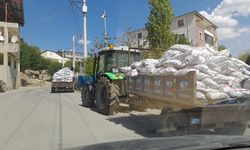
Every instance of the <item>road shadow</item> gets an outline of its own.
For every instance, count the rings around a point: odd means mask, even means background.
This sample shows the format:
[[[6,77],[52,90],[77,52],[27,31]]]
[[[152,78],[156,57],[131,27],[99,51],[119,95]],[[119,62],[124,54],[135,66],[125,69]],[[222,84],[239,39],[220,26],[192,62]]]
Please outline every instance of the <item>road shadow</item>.
[[[107,119],[107,120],[116,124],[122,125],[124,127],[130,130],[132,130],[136,133],[144,137],[161,137],[162,135],[158,132],[157,131],[161,126],[160,119],[160,115],[136,115],[130,114],[130,116],[122,117],[111,118]]]
[[[130,130],[132,130],[136,133],[144,137],[152,138],[153,137],[165,137],[174,136],[166,132],[161,131],[162,124],[161,122],[160,115],[136,115],[130,114],[129,116],[123,117],[112,117],[108,119],[107,120],[116,124],[122,125],[124,127]],[[200,129],[198,130],[190,130],[183,133],[183,135],[197,135],[208,134],[213,135],[216,133],[212,130],[204,129],[205,130]]]
[[[58,90],[54,92],[52,92],[50,91],[51,94],[64,93],[75,93],[75,91],[65,90],[60,90],[62,91]]]

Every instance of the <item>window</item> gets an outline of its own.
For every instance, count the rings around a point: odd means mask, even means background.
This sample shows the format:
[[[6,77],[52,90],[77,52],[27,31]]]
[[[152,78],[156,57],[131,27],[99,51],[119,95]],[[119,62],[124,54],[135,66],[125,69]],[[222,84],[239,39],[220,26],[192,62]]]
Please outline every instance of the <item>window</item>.
[[[118,63],[118,67],[123,67],[128,66],[128,53],[126,53],[120,52],[122,53],[117,53],[118,57],[118,61],[119,59]]]
[[[104,71],[105,55],[103,53],[101,56],[100,54],[99,61],[99,66],[98,64],[99,68],[98,66],[98,72]]]
[[[203,40],[203,33],[201,32],[199,32],[200,40]]]
[[[142,33],[138,33],[137,35],[137,39],[142,39]]]
[[[112,68],[116,67],[116,53],[108,53],[107,56],[107,71],[112,71]]]
[[[17,63],[15,59],[14,63],[14,67],[16,70],[17,66]]]
[[[11,56],[8,56],[8,66],[11,66]]]
[[[213,46],[213,37],[205,33],[205,42],[211,46]]]
[[[179,34],[179,39],[181,39],[185,38],[185,34]]]
[[[180,27],[184,26],[184,19],[179,20],[177,21],[178,27]]]
[[[4,63],[4,57],[3,53],[0,53],[0,65],[3,65]]]

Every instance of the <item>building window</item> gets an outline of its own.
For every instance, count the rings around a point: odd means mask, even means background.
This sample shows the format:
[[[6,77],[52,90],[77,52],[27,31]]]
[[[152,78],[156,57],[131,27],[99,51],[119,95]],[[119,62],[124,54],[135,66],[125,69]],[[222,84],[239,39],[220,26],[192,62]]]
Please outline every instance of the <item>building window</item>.
[[[3,65],[4,63],[4,57],[3,53],[0,53],[0,65]]]
[[[213,37],[205,33],[205,42],[211,46],[213,46]]]
[[[17,63],[15,59],[14,61],[14,67],[16,70],[17,67]]]
[[[181,39],[186,38],[185,34],[179,34],[179,39]]]
[[[8,66],[11,66],[11,58],[12,57],[8,56]]]
[[[201,32],[199,32],[200,40],[204,41],[203,40],[203,33]]]
[[[137,35],[137,39],[142,39],[142,33],[138,33]]]
[[[180,27],[184,26],[184,19],[179,20],[177,21],[178,27]]]

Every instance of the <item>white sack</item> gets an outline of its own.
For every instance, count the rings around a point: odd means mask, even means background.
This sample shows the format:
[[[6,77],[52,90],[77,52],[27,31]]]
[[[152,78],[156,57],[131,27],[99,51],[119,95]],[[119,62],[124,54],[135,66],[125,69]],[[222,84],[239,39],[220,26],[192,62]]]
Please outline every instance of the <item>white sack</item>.
[[[140,68],[138,67],[142,66],[142,62],[135,62],[131,64],[131,67],[134,68]]]
[[[229,49],[227,49],[219,51],[219,55],[227,57],[230,57],[230,53]]]
[[[180,68],[184,67],[184,65],[181,61],[177,60],[169,60],[161,62],[161,66],[166,67],[171,67]]]
[[[212,91],[207,92],[206,96],[208,99],[217,100],[226,99],[230,98],[226,93],[214,90]]]
[[[133,68],[131,67],[121,67],[120,70],[126,74],[127,73]]]
[[[159,60],[155,59],[146,59],[141,61],[143,65],[143,66],[154,65],[159,63]]]
[[[250,76],[250,71],[249,71],[245,68],[241,68],[240,70],[242,73],[247,75]]]
[[[197,70],[196,69],[184,68],[186,69],[182,69],[176,72],[174,75],[179,76],[187,75],[188,73],[193,71],[197,72]]]
[[[131,77],[138,76],[138,72],[137,69],[133,69],[131,70],[126,74]]]
[[[196,69],[203,73],[204,73],[212,77],[213,75],[214,77],[217,73],[216,72],[211,70],[205,65],[201,64],[202,65],[196,65],[195,68]]]
[[[220,89],[221,86],[219,85],[214,81],[210,78],[206,78],[201,81],[205,84],[206,84],[207,87],[212,89],[216,89],[216,90]]]
[[[178,71],[173,67],[169,67],[165,68],[163,67],[159,67],[161,68],[157,68],[156,75],[172,75]]]
[[[219,74],[218,74],[215,76],[211,78],[218,84],[229,84],[231,80],[232,81],[236,79],[235,77],[227,76]]]
[[[206,98],[205,94],[204,94],[200,92],[196,92],[196,98],[199,100],[206,100]]]
[[[205,62],[205,58],[201,57],[203,56],[193,55],[189,55],[191,56],[186,57],[184,61],[185,64],[191,66],[198,65],[196,64],[201,64]]]
[[[204,79],[209,77],[209,75],[203,73],[199,71],[198,71],[196,75],[197,75],[197,80],[200,81]]]

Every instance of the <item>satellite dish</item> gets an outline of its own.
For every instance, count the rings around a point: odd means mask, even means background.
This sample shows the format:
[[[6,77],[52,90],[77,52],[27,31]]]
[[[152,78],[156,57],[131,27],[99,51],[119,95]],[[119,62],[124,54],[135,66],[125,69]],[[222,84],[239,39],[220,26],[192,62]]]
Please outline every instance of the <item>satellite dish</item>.
[[[11,39],[11,43],[15,44],[16,42],[17,44],[18,38],[17,36],[16,36],[12,36]]]
[[[4,38],[1,34],[0,37],[0,42],[4,42]]]

